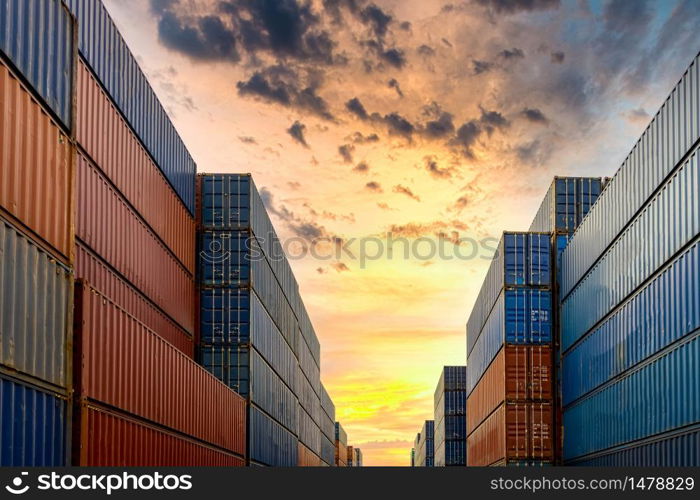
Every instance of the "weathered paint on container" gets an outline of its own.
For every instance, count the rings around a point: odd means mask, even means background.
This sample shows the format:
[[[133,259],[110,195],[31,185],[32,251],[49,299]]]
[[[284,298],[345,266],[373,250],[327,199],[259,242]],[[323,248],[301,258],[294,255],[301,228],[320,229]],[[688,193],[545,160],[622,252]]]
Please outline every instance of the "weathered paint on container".
[[[158,168],[81,58],[78,65],[77,88],[76,139],[79,144],[107,177],[191,274],[195,273],[195,225],[194,218],[182,203],[162,172]]]
[[[467,400],[467,426],[468,432],[475,430],[488,416],[504,402],[551,401],[553,394],[553,364],[552,348],[548,346],[507,345],[502,348],[484,375]]]
[[[320,387],[320,399],[321,407],[325,413],[330,419],[334,424],[335,418],[335,406],[331,398],[324,385],[321,382]],[[329,436],[329,439],[333,439],[333,436]]]
[[[587,273],[654,192],[677,166],[700,137],[700,113],[696,112],[700,96],[700,54],[698,54],[644,132],[613,178],[607,183],[598,200],[575,233],[573,238],[562,255],[562,273],[561,280],[562,296],[566,296]],[[655,235],[653,240],[658,241]]]
[[[299,366],[296,379],[296,387],[295,392],[297,395],[301,405],[311,417],[316,424],[320,426],[322,413],[320,400],[316,393],[313,389],[312,385]]]
[[[299,441],[303,443],[315,454],[320,455],[321,451],[321,443],[322,439],[321,430],[310,415],[301,407],[299,407],[298,430]]]
[[[327,465],[331,466],[335,466],[335,447],[333,441],[322,435],[321,446],[321,454],[320,458]]]
[[[501,239],[480,291],[471,312],[467,325],[467,353],[470,354],[498,298],[505,287],[528,286],[539,286],[550,287],[552,280],[551,251],[550,235],[545,233],[516,233],[506,232]]]
[[[74,190],[73,173],[74,153],[68,137],[64,134],[58,125],[4,63],[0,59],[0,205],[4,211],[26,227],[62,260],[68,264],[72,263],[74,234],[73,207],[72,202]]]
[[[245,454],[245,400],[222,384],[193,361],[88,285],[79,282],[76,287],[75,342],[75,394],[79,397],[102,403],[242,456]]]
[[[244,458],[213,447],[145,421],[92,403],[82,402],[76,409],[74,432],[73,465],[93,467],[184,467],[190,466],[231,467],[245,466]]]
[[[298,464],[298,438],[253,405],[249,405],[249,455],[251,464],[263,465],[277,467],[292,467]]]
[[[193,278],[130,207],[123,198],[109,183],[94,165],[78,152],[77,177],[78,212],[76,234],[79,239],[113,267],[128,281],[140,290],[188,332],[194,332],[194,301],[195,287]]]
[[[354,461],[354,449],[351,445],[346,448],[347,466],[349,467],[353,467],[355,466]]]
[[[61,388],[70,388],[70,353],[72,335],[73,277],[71,271],[55,260],[14,227],[0,218],[0,364],[11,369],[47,382]]]
[[[79,50],[88,64],[134,131],[151,155],[191,214],[194,215],[194,189],[196,165],[124,40],[109,15],[102,1],[86,0],[65,0],[78,21],[79,31]]]
[[[587,177],[555,177],[547,192],[541,205],[529,229],[532,232],[547,232],[558,234],[571,235],[588,213],[600,194],[602,187],[602,179]]]
[[[562,358],[562,403],[566,406],[613,378],[628,370],[671,344],[700,329],[700,242],[696,242],[661,270],[659,274],[627,300],[602,323],[587,335]]]
[[[690,157],[668,180],[645,206],[644,210],[635,218],[589,272],[562,302],[562,350],[566,351],[600,320],[604,318],[624,299],[647,280],[665,263],[700,234],[700,169],[698,165],[698,147]]]
[[[700,429],[696,427],[689,430],[684,429],[661,435],[634,445],[619,447],[602,454],[578,461],[571,461],[566,465],[581,466],[608,467],[697,467],[700,462]]]
[[[472,351],[468,356],[467,369],[467,394],[471,393],[498,352],[503,344],[549,344],[552,340],[552,296],[549,290],[522,288],[512,290],[504,290],[499,297]]]
[[[467,409],[466,402],[466,366],[445,366],[442,371],[434,395],[434,466],[466,466],[466,413]]]
[[[322,463],[321,457],[320,457],[314,453],[300,442],[298,444],[298,459],[297,466],[302,467],[320,467]]]
[[[4,53],[41,99],[69,131],[72,126],[75,22],[71,14],[62,2],[54,0],[1,0],[0,5],[0,52]]]
[[[470,433],[467,440],[467,465],[472,466],[484,466],[493,465],[503,460],[551,460],[553,456],[553,411],[551,403],[505,403],[494,412],[477,428]]]
[[[347,458],[345,452],[347,446],[336,439],[335,442],[335,465],[339,467],[347,467]]]
[[[121,278],[101,259],[83,244],[79,240],[76,244],[75,275],[86,280],[89,284],[106,296],[121,308],[181,351],[189,357],[194,359],[194,344],[192,335],[178,325],[138,290]]]
[[[0,371],[0,467],[61,467],[69,465],[69,424],[68,405],[66,396],[40,389],[18,381]]]
[[[564,432],[563,459],[568,460],[600,452],[607,449],[644,439],[700,422],[700,385],[697,378],[697,367],[700,360],[700,332],[686,340],[658,353],[655,357],[622,375],[588,396],[565,409],[563,414]]]

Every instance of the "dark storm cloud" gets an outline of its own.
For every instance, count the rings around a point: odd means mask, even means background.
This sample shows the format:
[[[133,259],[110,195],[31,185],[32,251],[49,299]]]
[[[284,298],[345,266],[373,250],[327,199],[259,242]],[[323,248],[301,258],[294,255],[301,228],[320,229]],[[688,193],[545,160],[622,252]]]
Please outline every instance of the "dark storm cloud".
[[[393,78],[389,80],[387,84],[389,88],[393,88],[395,90],[399,97],[403,98],[404,96],[399,83],[396,79]]]
[[[472,60],[473,70],[473,74],[478,75],[487,72],[493,69],[494,65],[490,62],[481,60]]]
[[[378,142],[380,139],[376,133],[372,133],[366,136],[359,132],[355,132],[351,137],[352,142],[355,144],[365,144]]]
[[[359,99],[355,97],[346,102],[345,106],[347,110],[359,118],[365,120],[369,118],[369,116],[364,106]]]
[[[274,215],[285,223],[286,227],[295,235],[309,242],[323,238],[325,241],[342,242],[342,238],[329,232],[326,228],[315,221],[302,218],[298,216],[283,205],[276,206],[273,195],[267,187],[260,188],[260,196],[268,212]]]
[[[359,11],[362,4],[366,4],[365,0],[323,0],[322,4],[324,9],[331,17],[334,23],[339,24],[342,22],[342,9],[345,9],[356,16]]]
[[[385,36],[388,30],[389,25],[392,21],[392,16],[388,14],[375,4],[371,4],[364,8],[359,14],[360,19],[371,28],[377,39],[382,40]]]
[[[194,26],[185,25],[173,12],[167,10],[162,12],[158,27],[159,38],[164,45],[172,49],[180,52],[194,59],[203,60],[228,60],[236,63],[240,58],[233,33],[226,27],[218,17],[208,16],[200,18]]]
[[[481,134],[482,130],[477,121],[473,120],[465,123],[458,129],[454,138],[452,139],[451,144],[459,148],[464,156],[468,158],[474,158],[473,147]]]
[[[298,121],[295,121],[293,125],[287,130],[288,134],[297,142],[305,147],[309,147],[304,134],[306,127],[305,125]]]
[[[500,112],[496,111],[490,111],[480,106],[481,113],[480,122],[483,126],[489,136],[497,129],[502,130],[509,126],[509,122]]]
[[[405,55],[402,49],[395,48],[389,48],[391,49],[380,51],[379,54],[379,58],[396,68],[401,69],[405,65],[406,61]]]
[[[541,110],[534,108],[526,108],[521,111],[521,115],[529,121],[533,123],[538,123],[545,124],[550,123],[548,119]]]
[[[558,8],[560,4],[560,0],[475,0],[475,2],[483,6],[488,7],[498,13],[511,14],[521,12]]]
[[[415,130],[415,126],[405,118],[396,112],[392,112],[379,119],[381,121],[387,126],[390,134],[395,135],[402,136],[410,140]]]
[[[499,53],[499,56],[507,60],[520,59],[525,57],[525,54],[523,50],[518,48],[514,48],[510,49],[505,49]]]
[[[338,150],[339,154],[343,159],[344,163],[353,163],[353,155],[355,148],[352,144],[345,144],[340,146],[339,146]]]
[[[551,62],[555,64],[561,64],[564,62],[565,58],[565,53],[561,51],[556,51],[558,52],[552,52],[551,55]]]
[[[453,114],[439,110],[439,115],[436,119],[426,122],[424,129],[424,135],[433,139],[442,138],[450,136],[454,133],[455,129],[453,121]]]

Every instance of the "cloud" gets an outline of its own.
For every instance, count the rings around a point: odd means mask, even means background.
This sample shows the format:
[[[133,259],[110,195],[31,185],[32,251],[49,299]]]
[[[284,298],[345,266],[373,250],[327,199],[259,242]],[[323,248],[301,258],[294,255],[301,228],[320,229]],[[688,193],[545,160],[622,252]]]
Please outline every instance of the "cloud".
[[[551,58],[551,62],[555,64],[562,64],[565,60],[565,53],[562,51],[555,51],[557,52],[552,52],[550,56]]]
[[[301,188],[301,183],[294,181],[289,181],[291,182],[287,182],[288,187],[291,189],[296,191],[297,190]]]
[[[435,50],[431,47],[425,44],[423,44],[419,46],[417,50],[418,54],[422,55],[427,57],[435,55]]]
[[[627,111],[624,115],[627,120],[633,123],[640,123],[644,124],[649,122],[651,118],[649,114],[645,109],[641,107]]]
[[[449,167],[447,168],[440,168],[435,158],[429,156],[424,159],[426,169],[433,178],[440,179],[447,179],[452,177],[454,173],[454,169]]]
[[[496,111],[489,111],[484,108],[480,106],[481,113],[480,122],[483,126],[489,136],[497,129],[502,130],[509,126],[509,122],[500,112]]]
[[[524,108],[521,112],[521,114],[524,118],[533,123],[548,124],[549,122],[548,118],[544,114],[541,110],[533,108]]]
[[[340,155],[345,163],[353,163],[353,153],[355,149],[354,145],[349,144],[345,144],[338,147],[338,151]]]
[[[518,48],[513,48],[511,49],[505,49],[499,53],[499,56],[506,60],[522,59],[526,56],[523,50]]]
[[[558,8],[560,4],[560,0],[475,0],[476,3],[489,8],[498,13],[511,14],[530,11]]]
[[[380,140],[379,136],[375,133],[372,133],[365,136],[360,132],[355,132],[351,137],[352,142],[355,144],[362,144],[375,143]]]
[[[179,52],[193,59],[205,61],[220,60],[227,60],[231,62],[237,62],[241,59],[237,50],[235,37],[232,31],[224,25],[220,18],[213,16],[206,16],[199,18],[194,25],[185,25],[181,19],[173,12],[167,9],[173,6],[174,2],[167,3],[159,2],[152,2],[152,6],[158,4],[157,9],[166,8],[159,12],[161,16],[158,25],[158,33],[159,39],[166,47]]]
[[[394,78],[393,78],[389,80],[387,84],[389,88],[393,88],[396,92],[399,97],[403,98],[404,96],[398,81]]]
[[[365,186],[366,189],[370,191],[378,193],[382,193],[383,191],[382,187],[381,186],[378,182],[374,181],[369,181]]]
[[[327,270],[321,267],[318,267],[316,270],[317,273],[322,275],[327,273]]]
[[[453,121],[453,114],[443,111],[437,103],[432,103],[431,105],[424,107],[423,112],[428,116],[434,118],[425,123],[423,130],[423,134],[429,138],[434,139],[447,137],[453,134],[455,129]]]
[[[307,148],[309,147],[306,141],[304,134],[306,127],[305,125],[298,121],[295,121],[293,125],[287,130],[288,134],[298,143],[302,145]]]
[[[369,118],[369,116],[366,110],[360,100],[356,97],[355,97],[346,102],[345,106],[347,110],[359,118],[365,120]]]
[[[419,202],[421,202],[420,197],[413,193],[411,189],[405,186],[401,185],[396,185],[393,189],[394,194],[395,193],[402,194]]]
[[[350,272],[350,269],[345,263],[341,262],[335,262],[330,264],[332,268],[336,270],[336,272],[340,273],[345,272]]]
[[[353,169],[354,172],[363,173],[367,173],[369,170],[369,165],[365,162],[359,162]]]
[[[465,123],[457,130],[456,136],[452,139],[451,144],[458,147],[464,156],[471,159],[475,158],[473,148],[482,132],[482,129],[476,120],[472,120]]]
[[[375,4],[371,4],[363,9],[359,14],[359,18],[366,24],[370,26],[375,36],[380,40],[384,38],[388,30],[388,26],[392,21],[392,16],[388,14]]]
[[[535,139],[535,140],[522,144],[516,147],[515,150],[517,157],[521,162],[534,166],[539,166],[545,163],[549,157],[551,152],[550,148],[545,146],[539,139]]]
[[[381,202],[377,203],[377,205],[380,209],[388,211],[396,211],[387,204],[383,202]]]
[[[410,141],[415,130],[414,125],[405,118],[395,111],[378,119],[386,125],[390,134],[404,137]]]
[[[474,75],[479,75],[490,71],[494,68],[494,64],[490,62],[481,60],[476,60],[472,60],[473,71]]]
[[[454,212],[461,213],[468,206],[470,202],[469,198],[465,195],[458,197],[458,199],[446,209],[450,212]]]
[[[238,138],[242,143],[247,144],[257,144],[257,142],[255,138],[251,136],[239,136]]]

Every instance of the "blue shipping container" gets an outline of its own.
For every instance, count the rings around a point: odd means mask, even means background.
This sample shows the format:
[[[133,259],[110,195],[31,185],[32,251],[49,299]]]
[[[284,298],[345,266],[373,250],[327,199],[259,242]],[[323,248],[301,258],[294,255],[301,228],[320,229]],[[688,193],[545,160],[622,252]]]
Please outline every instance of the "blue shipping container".
[[[297,437],[285,429],[264,413],[254,406],[249,406],[248,419],[249,460],[253,464],[277,467],[297,467],[298,457]]]
[[[552,342],[552,296],[550,291],[539,289],[521,288],[512,290],[505,290],[501,292],[472,351],[468,356],[467,369],[467,395],[471,393],[486,370],[504,344],[546,344]]]
[[[602,187],[602,178],[560,177],[555,177],[529,229],[533,232],[547,232],[558,234],[571,235],[588,213],[600,194]]]
[[[340,442],[340,443],[344,445],[347,444],[347,435],[341,424],[339,422],[335,422],[335,440]]]
[[[75,27],[74,18],[62,2],[58,0],[0,0],[0,51],[4,53],[29,83],[45,104],[68,130],[72,130],[73,80],[75,62],[74,31]]]
[[[60,467],[68,465],[68,454],[70,447],[68,442],[69,420],[67,416],[67,402],[66,397],[39,389],[14,380],[0,372],[0,467]]]
[[[700,334],[696,334],[688,340],[672,346],[653,359],[634,369],[566,409],[563,414],[564,437],[563,460],[570,460],[603,451],[607,449],[645,439],[655,435],[700,423],[700,386],[697,375],[697,368],[700,362]]]
[[[59,263],[6,221],[0,218],[0,364],[33,377],[37,378],[61,388],[66,388],[70,384],[68,350],[72,336],[73,277],[71,271]]]
[[[108,13],[101,0],[65,0],[78,21],[79,31],[79,50],[110,96],[142,142],[191,214],[194,215],[195,203],[195,185],[196,165],[148,81]]]
[[[700,328],[700,241],[696,243],[666,266],[661,273],[629,299],[603,323],[597,327],[562,358],[562,385],[563,405],[568,405],[607,381],[629,369],[687,335],[692,334]]]
[[[504,287],[529,286],[537,286],[550,287],[552,280],[550,235],[543,233],[504,233],[472,310],[467,325],[467,354],[471,353],[476,341],[500,294]]]

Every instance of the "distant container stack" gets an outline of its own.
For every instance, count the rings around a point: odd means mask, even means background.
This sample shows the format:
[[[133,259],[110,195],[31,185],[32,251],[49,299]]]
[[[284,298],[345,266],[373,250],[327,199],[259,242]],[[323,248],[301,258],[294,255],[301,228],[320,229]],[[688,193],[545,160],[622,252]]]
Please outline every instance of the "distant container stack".
[[[348,465],[347,460],[347,435],[341,424],[339,422],[335,422],[335,462],[336,466],[341,467],[345,467]]]
[[[698,466],[700,435],[700,387],[697,370],[700,359],[700,171],[698,165],[700,60],[696,57],[588,214],[561,255],[561,331],[563,424],[564,428],[563,457],[565,464],[624,466]]]
[[[549,233],[513,233],[505,232],[501,240],[467,324],[467,466],[482,466],[520,464],[524,462],[549,462],[553,460],[554,435],[552,392],[525,390],[534,384],[537,377],[551,377],[552,365],[551,343],[552,339],[551,245]],[[524,382],[522,390],[510,391],[513,382]]]
[[[363,465],[363,457],[362,450],[359,448],[355,447],[354,450],[354,466],[357,467],[362,467]]]
[[[418,433],[414,445],[416,451],[415,458],[415,465],[418,467],[434,467],[434,420],[426,420],[424,423],[420,433]]]
[[[0,8],[0,122],[0,319],[0,441],[3,447],[0,466],[64,466],[70,464],[72,367],[70,351],[72,340],[74,233],[73,195],[75,152],[73,145],[75,50],[75,19],[59,1],[31,2],[24,0],[6,0]]]
[[[444,366],[434,394],[434,463],[435,467],[450,466],[466,466],[466,367],[462,366]]]

